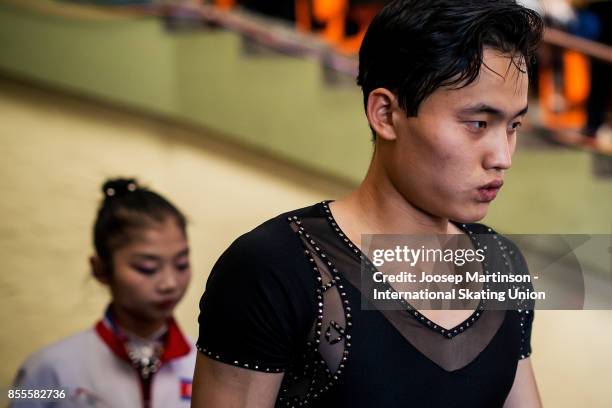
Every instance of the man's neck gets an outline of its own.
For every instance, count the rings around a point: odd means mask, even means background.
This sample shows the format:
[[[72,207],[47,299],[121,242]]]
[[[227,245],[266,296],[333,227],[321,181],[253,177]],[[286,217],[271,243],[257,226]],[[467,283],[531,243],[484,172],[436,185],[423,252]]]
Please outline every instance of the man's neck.
[[[361,234],[438,234],[457,233],[461,231],[446,218],[441,218],[425,212],[415,206],[397,190],[381,168],[373,161],[367,175],[359,187],[348,196],[331,204],[332,211],[341,228],[357,243]]]

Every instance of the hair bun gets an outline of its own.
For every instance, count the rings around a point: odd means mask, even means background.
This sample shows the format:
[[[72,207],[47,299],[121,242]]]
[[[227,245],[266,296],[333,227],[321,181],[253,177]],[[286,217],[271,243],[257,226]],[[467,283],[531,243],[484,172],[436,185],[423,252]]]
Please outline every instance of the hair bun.
[[[119,178],[107,180],[103,185],[102,191],[106,199],[110,198],[124,195],[128,193],[136,191],[139,187],[137,180],[132,178],[130,179]]]

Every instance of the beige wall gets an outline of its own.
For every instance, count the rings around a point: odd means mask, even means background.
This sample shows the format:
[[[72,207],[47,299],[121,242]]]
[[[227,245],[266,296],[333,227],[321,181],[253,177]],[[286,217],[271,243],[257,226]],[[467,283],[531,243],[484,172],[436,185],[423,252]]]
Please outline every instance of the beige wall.
[[[191,337],[196,335],[197,303],[209,270],[221,251],[238,235],[268,218],[286,210],[310,204],[325,198],[336,198],[347,192],[347,187],[265,159],[231,146],[218,144],[200,132],[192,131],[155,119],[139,117],[73,98],[65,97],[0,80],[0,258],[3,262],[0,277],[0,320],[4,329],[0,332],[0,386],[8,385],[19,363],[32,351],[43,345],[91,325],[99,316],[108,298],[106,293],[88,274],[87,257],[91,252],[91,225],[100,194],[99,185],[106,176],[133,175],[173,199],[191,217],[190,240],[193,251],[194,277],[189,293],[177,310],[179,321]],[[612,313],[607,311],[546,312],[537,312],[533,340],[533,359],[546,407],[612,407]],[[500,205],[519,214],[524,210],[505,200]],[[573,199],[557,196],[556,201]]]
[[[141,119],[69,98],[59,98],[0,81],[0,192],[0,258],[3,262],[0,277],[0,320],[4,328],[0,333],[0,386],[9,383],[19,363],[28,353],[49,342],[90,326],[100,315],[108,297],[104,289],[89,276],[87,257],[92,253],[91,227],[100,196],[100,185],[106,177],[121,175],[137,176],[139,180],[166,195],[184,210],[190,221],[189,234],[193,253],[194,275],[188,295],[178,307],[177,316],[189,335],[197,336],[197,303],[210,268],[222,251],[238,236],[265,220],[286,210],[309,205],[345,188],[306,175],[285,165],[274,164],[231,146],[217,144],[196,133],[153,119]]]

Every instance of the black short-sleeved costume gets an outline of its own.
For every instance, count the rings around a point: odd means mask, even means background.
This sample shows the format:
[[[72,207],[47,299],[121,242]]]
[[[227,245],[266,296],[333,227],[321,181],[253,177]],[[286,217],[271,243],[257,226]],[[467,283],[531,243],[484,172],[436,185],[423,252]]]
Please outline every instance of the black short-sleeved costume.
[[[273,218],[236,240],[222,255],[211,272],[200,306],[198,350],[209,357],[226,363],[253,370],[285,373],[276,406],[343,407],[385,407],[408,406],[489,408],[502,406],[512,386],[518,361],[529,356],[533,311],[530,307],[514,310],[489,310],[480,305],[469,318],[455,328],[443,329],[407,305],[406,309],[397,311],[362,310],[358,275],[365,255],[341,232],[325,202]],[[518,273],[525,273],[527,268],[520,252],[512,243],[481,224],[460,225],[467,235],[488,234],[492,237],[489,243],[473,242],[500,254],[499,259]]]

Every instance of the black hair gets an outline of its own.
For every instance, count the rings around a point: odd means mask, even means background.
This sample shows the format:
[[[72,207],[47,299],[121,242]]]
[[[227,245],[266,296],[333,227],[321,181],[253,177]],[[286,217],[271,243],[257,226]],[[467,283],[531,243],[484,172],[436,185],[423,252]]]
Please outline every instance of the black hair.
[[[542,18],[534,11],[517,4],[515,0],[395,0],[386,6],[372,21],[363,40],[359,54],[359,73],[356,81],[362,87],[365,109],[371,91],[378,88],[384,88],[394,93],[400,106],[408,116],[417,116],[420,104],[437,89],[443,86],[461,88],[473,83],[478,77],[483,60],[484,47],[490,47],[511,55],[513,63],[523,71],[533,63],[535,53],[543,32]]]
[[[155,222],[159,223],[163,222],[169,217],[174,217],[177,224],[184,234],[186,234],[186,218],[180,210],[159,194],[139,185],[135,179],[118,178],[107,180],[103,185],[102,190],[104,197],[98,211],[94,226],[94,244],[97,255],[106,266],[110,267],[113,251],[130,241],[134,229],[146,227]]]

